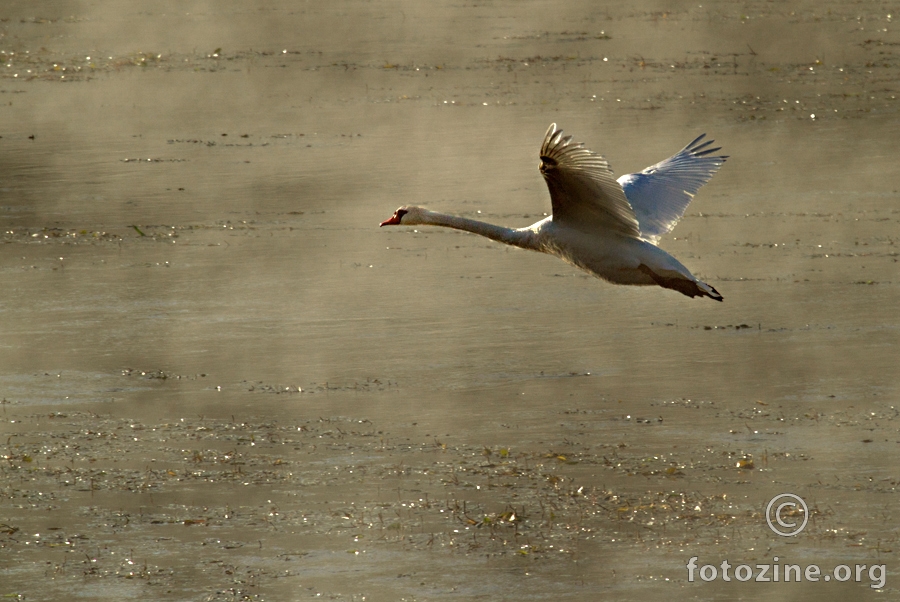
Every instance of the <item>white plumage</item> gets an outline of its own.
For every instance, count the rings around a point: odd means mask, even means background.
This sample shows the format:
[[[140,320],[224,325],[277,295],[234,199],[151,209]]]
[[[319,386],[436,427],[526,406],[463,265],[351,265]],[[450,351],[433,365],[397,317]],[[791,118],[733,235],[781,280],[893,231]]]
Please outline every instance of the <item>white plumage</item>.
[[[711,286],[697,279],[676,259],[655,245],[660,237],[672,230],[699,188],[711,178],[728,157],[711,155],[720,148],[708,148],[713,141],[702,142],[705,135],[701,135],[673,156],[638,173],[623,176],[616,180],[606,160],[601,156],[585,148],[552,124],[546,134],[540,152],[540,170],[550,190],[552,215],[526,228],[513,229],[431,211],[415,206],[403,206],[380,225],[433,225],[453,228],[478,234],[506,244],[552,254],[603,279],[616,284],[657,285],[676,290],[690,297],[703,296],[722,301],[722,296]]]

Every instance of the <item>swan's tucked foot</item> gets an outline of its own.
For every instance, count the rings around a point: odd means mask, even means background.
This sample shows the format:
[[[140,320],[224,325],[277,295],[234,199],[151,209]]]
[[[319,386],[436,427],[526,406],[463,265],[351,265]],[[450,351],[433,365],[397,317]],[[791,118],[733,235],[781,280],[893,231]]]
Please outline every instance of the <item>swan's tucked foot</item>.
[[[696,296],[707,297],[720,302],[724,300],[721,294],[713,287],[699,280],[688,280],[681,276],[675,277],[669,277],[658,274],[642,263],[638,269],[649,276],[655,282],[662,287],[672,289],[692,298]]]

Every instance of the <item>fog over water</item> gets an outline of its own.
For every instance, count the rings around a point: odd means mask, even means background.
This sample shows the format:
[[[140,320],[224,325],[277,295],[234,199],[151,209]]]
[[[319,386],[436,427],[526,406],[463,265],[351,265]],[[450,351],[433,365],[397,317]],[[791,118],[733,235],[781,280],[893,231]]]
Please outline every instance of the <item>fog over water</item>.
[[[0,9],[0,596],[22,599],[291,600],[585,600],[812,600],[879,599],[897,592],[898,301],[898,75],[897,7],[878,2],[615,3],[569,2],[139,2],[6,2]],[[551,208],[538,166],[541,138],[552,121],[607,159],[617,175],[640,171],[705,133],[730,157],[659,245],[725,296],[722,304],[658,288],[612,286],[545,255],[509,248],[471,234],[429,227],[378,227],[398,206],[410,204],[517,228],[535,222]],[[699,565],[818,564],[829,582],[705,581],[686,567],[696,555]],[[795,493],[808,503],[808,527],[797,537],[779,537],[766,526],[766,503],[780,493]],[[868,567],[843,582],[836,565]]]

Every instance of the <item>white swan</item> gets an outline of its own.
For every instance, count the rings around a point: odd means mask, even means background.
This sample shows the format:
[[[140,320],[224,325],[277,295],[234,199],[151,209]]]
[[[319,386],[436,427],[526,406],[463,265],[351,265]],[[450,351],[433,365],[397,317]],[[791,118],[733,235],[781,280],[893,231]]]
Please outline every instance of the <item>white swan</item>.
[[[404,206],[379,225],[434,225],[472,232],[502,243],[554,255],[609,282],[630,285],[657,285],[675,290],[690,297],[703,296],[722,302],[723,297],[711,286],[697,279],[676,259],[656,246],[657,240],[675,226],[698,189],[709,180],[728,156],[709,156],[720,148],[708,148],[713,141],[701,142],[706,134],[701,135],[673,156],[642,171],[615,179],[607,161],[601,156],[585,148],[551,124],[542,143],[540,169],[551,194],[552,215],[528,227],[514,229],[435,212],[417,206]]]

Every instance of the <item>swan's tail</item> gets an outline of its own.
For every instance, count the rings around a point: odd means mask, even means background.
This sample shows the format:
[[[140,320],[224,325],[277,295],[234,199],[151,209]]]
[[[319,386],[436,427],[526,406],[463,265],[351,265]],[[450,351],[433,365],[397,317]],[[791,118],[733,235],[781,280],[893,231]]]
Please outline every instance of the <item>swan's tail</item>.
[[[703,297],[707,297],[720,302],[724,300],[722,296],[714,287],[696,279],[688,279],[677,273],[672,276],[658,274],[642,263],[638,268],[652,278],[654,282],[663,287],[672,289],[692,298],[698,296]]]

